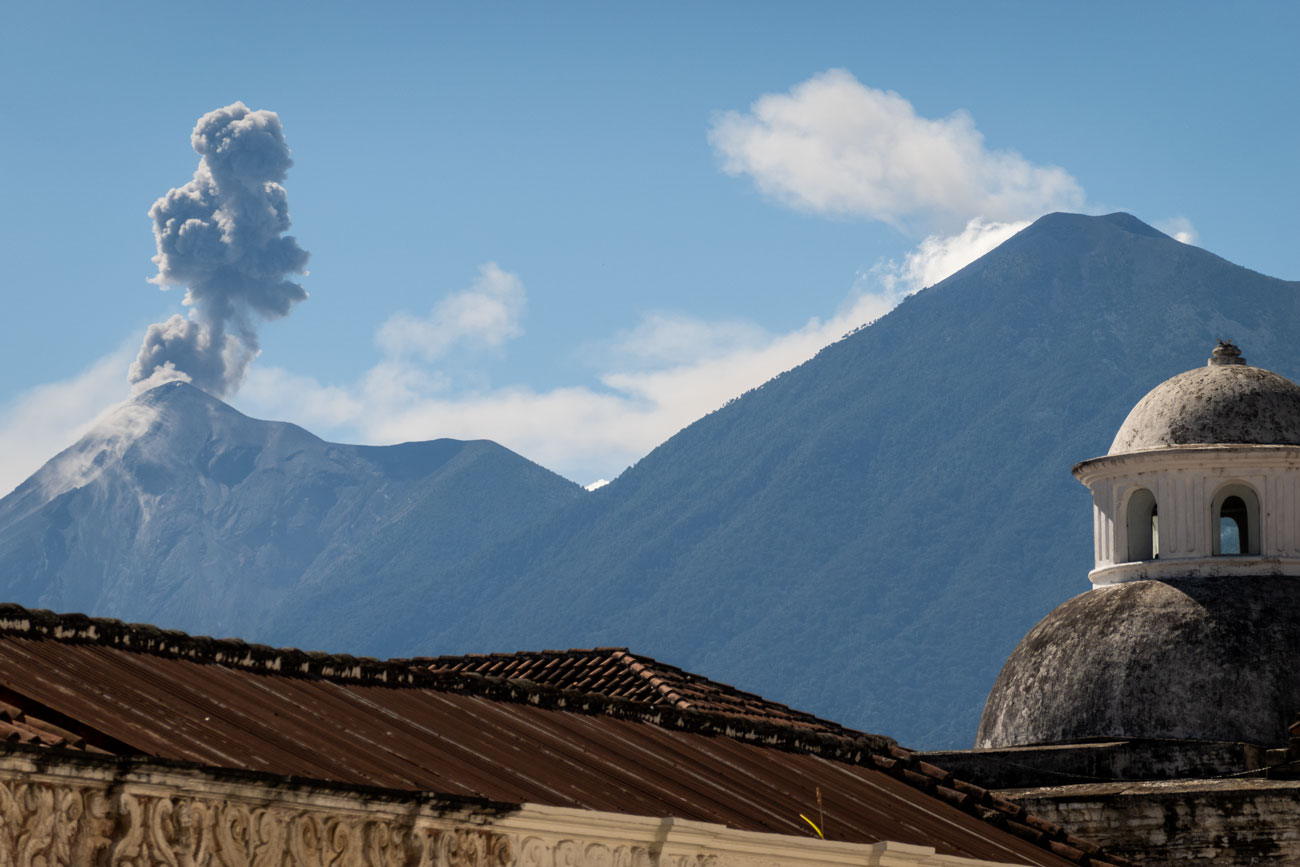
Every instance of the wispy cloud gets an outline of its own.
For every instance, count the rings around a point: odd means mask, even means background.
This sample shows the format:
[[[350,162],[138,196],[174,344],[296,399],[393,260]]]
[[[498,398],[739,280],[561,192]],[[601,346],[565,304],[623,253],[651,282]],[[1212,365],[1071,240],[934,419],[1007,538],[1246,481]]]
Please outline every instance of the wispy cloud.
[[[496,347],[522,333],[520,321],[526,305],[526,293],[522,282],[517,275],[503,270],[494,262],[480,266],[479,276],[470,288],[447,296],[440,300],[427,317],[422,318],[406,313],[395,314],[382,325],[377,336],[377,344],[392,356],[418,356],[427,361],[436,361],[455,347]]]
[[[812,318],[799,329],[774,334],[747,320],[708,321],[676,313],[658,312],[645,315],[636,326],[590,342],[582,355],[598,366],[593,383],[541,389],[519,384],[485,389],[466,388],[418,354],[393,354],[350,384],[328,384],[270,367],[253,367],[239,396],[239,407],[256,416],[290,418],[319,433],[363,442],[383,443],[444,437],[494,440],[570,478],[584,483],[614,476],[682,428],[748,390],[805,361],[846,332],[887,312],[901,296],[876,285],[877,292],[854,291],[840,310],[827,318]],[[522,304],[523,282],[513,275]],[[380,346],[395,346],[381,337]]]
[[[128,388],[123,371],[135,352],[128,344],[98,360],[70,379],[38,385],[22,393],[0,409],[0,491],[0,495],[8,493],[59,451],[71,445],[91,427],[99,415],[128,397]]]
[[[977,218],[971,220],[962,232],[950,236],[932,235],[927,237],[913,250],[906,254],[901,262],[891,260],[877,264],[872,273],[890,292],[907,294],[932,285],[946,278],[990,251],[1029,225],[1030,221],[990,222]]]
[[[579,353],[593,365],[605,367],[623,367],[670,366],[690,364],[761,346],[772,338],[762,327],[749,320],[737,319],[707,321],[673,311],[651,311],[642,315],[636,326],[616,332],[612,337],[590,342]]]
[[[726,173],[749,176],[762,192],[786,206],[828,215],[861,216],[903,227],[952,232],[974,218],[1005,223],[1031,218],[1052,210],[1081,208],[1085,198],[1079,183],[1061,167],[1034,164],[1013,150],[989,149],[971,116],[963,110],[935,120],[919,116],[910,102],[896,93],[864,86],[845,70],[830,70],[795,86],[787,93],[763,94],[747,112],[728,111],[717,116],[708,135]]]
[[[1084,191],[1063,168],[1033,164],[1013,151],[988,149],[971,116],[960,111],[939,119],[925,119],[900,95],[866,87],[844,71],[834,70],[809,79],[783,94],[762,95],[747,113],[727,112],[716,117],[709,136],[726,172],[750,177],[761,190],[783,204],[817,213],[869,217],[925,236],[900,260],[883,261],[861,274],[839,311],[778,334],[742,317],[711,321],[664,309],[646,313],[633,326],[590,338],[576,351],[595,371],[588,382],[544,388],[518,383],[487,387],[485,378],[463,379],[464,364],[444,365],[485,350],[503,351],[524,329],[528,295],[522,278],[492,262],[483,265],[469,287],[443,296],[426,315],[395,313],[373,335],[385,358],[349,382],[326,383],[298,372],[263,366],[249,367],[237,405],[254,416],[292,420],[330,438],[371,443],[437,438],[493,439],[579,482],[611,478],[686,425],[807,359],[845,333],[886,313],[908,294],[939,281],[995,247],[1046,210],[1082,208]],[[0,418],[0,442],[11,455],[0,470],[0,484],[14,485],[85,427],[98,411],[121,396],[120,352],[67,382],[42,386],[18,398]],[[1182,241],[1196,240],[1190,221],[1161,224]]]
[[[1199,238],[1198,233],[1191,221],[1183,215],[1179,215],[1167,219],[1156,221],[1154,227],[1184,244],[1196,244]]]
[[[522,279],[494,264],[483,265],[473,286],[442,298],[427,317],[395,315],[380,328],[375,340],[387,357],[352,383],[330,385],[269,367],[251,370],[239,404],[254,415],[280,414],[340,438],[379,443],[438,437],[491,438],[577,481],[588,482],[613,476],[691,422],[807,359],[844,333],[884,315],[907,294],[937,282],[992,249],[1046,210],[1081,207],[1085,194],[1064,169],[1033,164],[1012,151],[989,150],[970,116],[961,111],[937,120],[923,119],[903,97],[863,86],[845,71],[831,71],[799,84],[788,93],[763,95],[748,113],[727,112],[716,119],[709,136],[727,172],[751,177],[761,190],[786,205],[829,215],[857,215],[931,232],[900,260],[883,261],[862,275],[840,310],[785,333],[773,333],[746,319],[705,320],[674,311],[649,311],[633,326],[585,341],[578,354],[596,369],[592,382],[542,389],[519,383],[490,388],[458,380],[438,366],[450,353],[505,345],[522,331],[527,296]]]

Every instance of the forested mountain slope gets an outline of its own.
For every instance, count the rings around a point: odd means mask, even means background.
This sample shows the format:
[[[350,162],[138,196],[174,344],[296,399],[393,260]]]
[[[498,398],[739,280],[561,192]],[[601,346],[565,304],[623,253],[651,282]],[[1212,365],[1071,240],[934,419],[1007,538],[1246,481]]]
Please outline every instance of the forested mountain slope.
[[[1203,364],[1217,337],[1238,341],[1249,361],[1295,378],[1300,372],[1300,286],[1261,275],[1169,238],[1125,213],[1101,217],[1055,214],[1043,218],[964,270],[910,298],[882,320],[826,348],[817,357],[686,428],[609,485],[551,515],[520,536],[443,570],[430,568],[435,553],[417,537],[422,520],[392,530],[412,544],[353,550],[266,622],[263,638],[385,655],[621,644],[812,712],[923,747],[969,746],[987,690],[1018,639],[1050,608],[1088,587],[1092,525],[1088,495],[1068,472],[1075,461],[1103,454],[1126,413],[1145,391],[1176,372]]]
[[[1068,474],[1073,462],[1103,454],[1127,411],[1148,389],[1177,372],[1202,364],[1218,337],[1235,340],[1251,363],[1300,377],[1300,284],[1271,279],[1174,240],[1124,213],[1098,217],[1047,215],[981,259],[797,367],[686,428],[606,487],[589,493],[491,442],[432,441],[379,448],[330,444],[293,425],[250,419],[196,389],[176,382],[140,395],[0,502],[0,599],[142,621],[204,633],[382,656],[619,644],[846,724],[887,734],[915,747],[969,746],[986,692],[1013,646],[1043,613],[1088,587],[1092,527],[1088,495]]]

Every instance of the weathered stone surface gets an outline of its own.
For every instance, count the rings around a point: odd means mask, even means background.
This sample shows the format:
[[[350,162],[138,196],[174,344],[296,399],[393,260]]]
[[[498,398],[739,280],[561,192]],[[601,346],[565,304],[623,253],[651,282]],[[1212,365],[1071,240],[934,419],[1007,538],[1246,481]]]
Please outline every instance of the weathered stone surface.
[[[1241,364],[1211,364],[1173,377],[1160,384],[1138,402],[1122,424],[1109,450],[1110,455],[1181,445],[1208,444],[1257,444],[1300,445],[1300,386],[1280,375],[1264,369]]]
[[[1261,576],[1240,578],[1139,581],[1095,588],[1062,604],[1031,630],[1008,659],[989,696],[975,741],[978,748],[1057,743],[1088,739],[1165,738],[1199,741],[1232,741],[1274,746],[1286,743],[1288,726],[1300,705],[1300,579]]]
[[[1239,865],[1279,865],[1300,863],[1300,782],[1220,779],[1116,784],[1078,785],[1045,788],[1004,790],[997,793],[1017,801],[1030,811],[1098,842],[1110,851],[1129,856],[1149,867],[1174,864],[1184,867]]]
[[[943,768],[957,777],[990,789],[1059,786],[1077,783],[1115,782],[1200,778],[1232,775],[1262,767],[1265,763],[1264,748],[1252,744],[1143,739],[1070,744],[946,751],[930,751],[917,753],[923,760]]]

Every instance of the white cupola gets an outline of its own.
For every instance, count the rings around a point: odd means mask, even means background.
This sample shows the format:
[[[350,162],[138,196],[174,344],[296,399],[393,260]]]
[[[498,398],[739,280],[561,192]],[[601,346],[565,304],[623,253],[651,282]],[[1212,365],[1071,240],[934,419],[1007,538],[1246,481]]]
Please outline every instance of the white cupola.
[[[1300,576],[1300,385],[1272,372],[1246,364],[1238,347],[1220,340],[1206,366],[1177,375],[1151,390],[1128,414],[1107,455],[1078,463],[1072,473],[1093,493],[1095,565],[1089,576],[1094,586],[1148,579],[1257,575]]]

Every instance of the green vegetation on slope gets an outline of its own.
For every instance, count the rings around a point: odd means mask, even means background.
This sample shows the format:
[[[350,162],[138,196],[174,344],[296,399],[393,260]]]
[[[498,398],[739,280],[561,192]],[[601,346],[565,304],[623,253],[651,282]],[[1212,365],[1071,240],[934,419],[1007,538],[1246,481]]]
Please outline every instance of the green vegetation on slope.
[[[988,688],[1018,639],[1052,607],[1089,586],[1091,518],[1087,492],[1068,475],[1073,462],[1103,453],[1128,410],[1146,390],[1181,370],[1201,365],[1217,337],[1236,339],[1252,362],[1291,376],[1300,373],[1298,286],[1250,272],[1120,214],[1103,217],[1050,215],[951,278],[910,298],[889,315],[679,433],[612,483],[486,551],[446,564],[421,540],[432,519],[421,517],[399,530],[411,547],[397,558],[374,549],[332,572],[325,605],[280,610],[265,629],[269,640],[344,647],[384,655],[618,644],[817,713],[922,747],[968,746]]]

